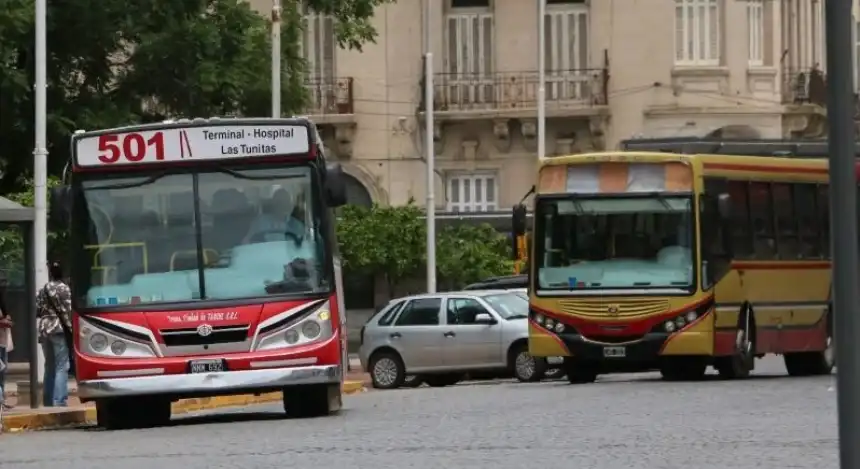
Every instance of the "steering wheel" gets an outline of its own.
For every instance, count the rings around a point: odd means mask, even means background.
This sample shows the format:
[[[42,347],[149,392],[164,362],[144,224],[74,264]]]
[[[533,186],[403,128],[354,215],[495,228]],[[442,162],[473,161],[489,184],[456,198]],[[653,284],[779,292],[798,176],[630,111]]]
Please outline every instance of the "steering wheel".
[[[296,245],[300,246],[302,242],[302,238],[292,232],[284,230],[274,229],[269,229],[256,232],[250,237],[247,244],[250,244],[266,242],[266,236],[273,234],[285,236],[286,238],[291,239],[296,243]]]

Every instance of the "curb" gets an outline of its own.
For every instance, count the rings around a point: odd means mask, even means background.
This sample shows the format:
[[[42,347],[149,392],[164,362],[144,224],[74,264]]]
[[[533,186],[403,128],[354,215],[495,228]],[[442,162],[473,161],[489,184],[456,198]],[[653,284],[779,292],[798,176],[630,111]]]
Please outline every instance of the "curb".
[[[3,416],[2,427],[3,431],[11,433],[18,432],[50,429],[65,426],[96,422],[96,407],[85,407],[66,411],[28,414],[15,414]],[[180,400],[172,404],[172,414],[176,415],[205,410],[277,402],[282,401],[282,395],[279,391],[258,395],[245,395],[223,396],[208,398],[196,398]],[[366,391],[364,383],[360,381],[345,381],[342,387],[343,395],[355,394]]]

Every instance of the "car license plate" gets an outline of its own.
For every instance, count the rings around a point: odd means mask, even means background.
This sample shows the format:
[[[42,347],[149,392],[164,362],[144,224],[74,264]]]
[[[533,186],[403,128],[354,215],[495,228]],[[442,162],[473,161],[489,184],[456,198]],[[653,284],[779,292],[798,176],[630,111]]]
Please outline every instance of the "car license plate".
[[[195,360],[189,362],[189,373],[195,373],[221,372],[226,370],[226,364],[224,359],[210,359],[208,360]]]
[[[605,358],[622,358],[626,357],[626,347],[622,346],[608,346],[603,348],[603,354]]]
[[[564,361],[563,357],[548,357],[546,362],[550,365],[559,365],[564,363]]]

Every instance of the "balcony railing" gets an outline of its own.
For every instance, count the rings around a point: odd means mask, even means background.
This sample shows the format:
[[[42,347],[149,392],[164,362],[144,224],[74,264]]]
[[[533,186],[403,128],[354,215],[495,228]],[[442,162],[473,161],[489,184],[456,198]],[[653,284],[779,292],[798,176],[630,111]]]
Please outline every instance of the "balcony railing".
[[[440,74],[434,75],[434,91],[435,111],[511,110],[520,109],[533,109],[537,107],[539,76],[536,70],[532,72],[509,72],[470,74],[458,73]],[[607,104],[608,69],[596,69],[559,70],[546,72],[545,93],[547,110],[573,109]],[[425,108],[423,101],[421,109]]]
[[[783,68],[783,76],[782,99],[783,104],[817,104],[822,106],[826,106],[827,95],[826,78],[825,73],[816,66],[804,68]]]
[[[305,85],[308,95],[308,101],[305,112],[306,114],[311,115],[354,114],[353,83],[353,77],[346,77],[338,78],[332,77],[330,78],[312,78],[307,80]]]

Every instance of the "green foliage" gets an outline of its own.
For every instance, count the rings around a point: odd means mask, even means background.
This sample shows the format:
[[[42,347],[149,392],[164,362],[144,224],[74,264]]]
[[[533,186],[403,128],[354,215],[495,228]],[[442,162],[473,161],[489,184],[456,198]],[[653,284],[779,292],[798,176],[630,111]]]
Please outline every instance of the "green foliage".
[[[422,210],[411,203],[400,207],[383,207],[376,205],[370,208],[355,206],[344,206],[338,221],[338,239],[345,270],[354,275],[385,276],[389,289],[389,295],[393,295],[396,286],[406,279],[423,275],[426,264],[426,224]],[[455,289],[492,276],[511,274],[513,270],[509,244],[505,237],[488,225],[475,226],[462,224],[445,228],[437,235],[437,273],[440,286]]]
[[[16,226],[3,227],[0,233],[0,269],[6,272],[10,285],[23,285],[24,277],[24,240],[21,230]],[[50,259],[57,259],[61,257],[64,251],[63,247],[66,237],[66,232],[48,232],[48,254]],[[34,205],[33,194],[33,179],[25,179],[25,185],[28,189],[24,191],[7,195],[7,199],[30,208]],[[46,181],[49,189],[60,184],[60,179],[51,177]]]
[[[354,275],[383,275],[389,287],[389,293],[393,294],[395,288],[402,280],[419,274],[424,263],[426,239],[425,224],[421,217],[423,212],[411,202],[405,206],[395,207],[384,207],[375,204],[369,208],[351,205],[343,208],[337,224],[338,239],[345,269]]]
[[[460,288],[468,284],[477,282],[493,276],[506,275],[513,273],[513,264],[510,244],[505,237],[489,225],[485,224],[478,226],[464,224],[455,226],[449,226],[442,230],[437,241],[437,270],[439,283],[446,285],[450,289]]]
[[[106,0],[49,0],[47,23],[48,61],[47,65],[48,145],[52,174],[59,174],[69,157],[69,137],[75,129],[95,129],[160,120],[166,117],[206,117],[218,115],[269,115],[270,71],[269,21],[240,0],[152,0],[144,1]],[[33,84],[35,80],[34,21],[34,0],[3,0],[0,4],[0,143],[0,193],[20,192],[26,188],[25,177],[30,174],[34,129]],[[304,102],[304,63],[297,45],[302,34],[302,2],[286,1],[282,17],[283,114],[300,113]],[[343,47],[359,49],[363,43],[374,40],[376,33],[371,24],[375,8],[391,0],[306,0],[311,10],[334,15],[338,43]]]

